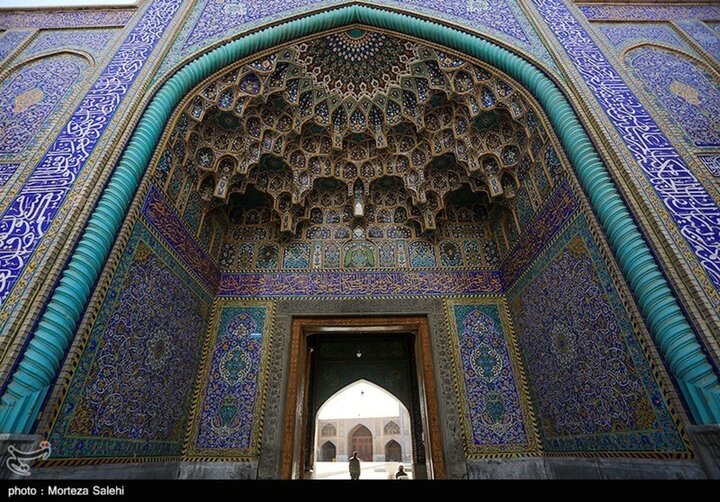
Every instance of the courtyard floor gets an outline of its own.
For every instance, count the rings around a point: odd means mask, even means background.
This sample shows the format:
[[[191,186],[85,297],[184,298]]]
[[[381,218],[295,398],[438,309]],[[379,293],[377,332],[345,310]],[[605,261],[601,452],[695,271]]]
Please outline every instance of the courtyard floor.
[[[362,462],[360,480],[369,479],[394,479],[399,463],[395,462]],[[313,479],[331,479],[335,480],[342,479],[350,479],[349,471],[347,462],[316,462],[315,467],[315,471],[313,475]],[[403,464],[410,480],[412,478],[412,473],[409,465]]]

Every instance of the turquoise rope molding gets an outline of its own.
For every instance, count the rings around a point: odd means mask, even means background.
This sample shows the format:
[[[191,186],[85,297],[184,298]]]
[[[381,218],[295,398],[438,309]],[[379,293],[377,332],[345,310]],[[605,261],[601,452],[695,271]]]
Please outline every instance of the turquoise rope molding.
[[[701,347],[592,144],[565,97],[550,79],[529,63],[508,51],[485,40],[442,25],[375,7],[353,4],[264,29],[217,48],[182,68],[160,89],[143,115],[85,230],[7,389],[0,405],[0,432],[27,433],[31,431],[49,388],[57,373],[96,282],[119,232],[122,223],[163,131],[178,103],[199,82],[232,63],[258,52],[301,37],[356,23],[418,37],[466,53],[503,71],[526,87],[544,108],[601,223],[650,329],[697,423],[720,423],[720,383]]]

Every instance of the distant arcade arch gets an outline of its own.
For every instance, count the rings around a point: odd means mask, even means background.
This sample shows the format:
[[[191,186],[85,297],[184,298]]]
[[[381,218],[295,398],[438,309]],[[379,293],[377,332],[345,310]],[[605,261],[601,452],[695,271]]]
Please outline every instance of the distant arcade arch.
[[[399,425],[394,421],[390,421],[384,425],[384,434],[387,435],[399,435],[401,431]]]
[[[320,447],[320,456],[319,461],[326,462],[330,462],[335,461],[337,449],[333,442],[327,441]]]
[[[357,451],[359,460],[369,462],[373,461],[373,436],[371,431],[363,425],[358,425],[354,430],[350,436],[350,451],[352,452]]]
[[[401,446],[396,440],[391,440],[386,443],[385,448],[385,462],[402,462],[402,450]]]

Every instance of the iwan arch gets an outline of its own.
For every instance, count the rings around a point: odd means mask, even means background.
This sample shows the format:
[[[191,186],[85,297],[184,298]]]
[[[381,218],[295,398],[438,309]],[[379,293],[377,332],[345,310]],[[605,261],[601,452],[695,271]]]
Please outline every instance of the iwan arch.
[[[413,442],[413,460],[428,477],[703,477],[713,470],[704,440],[720,418],[720,390],[712,345],[667,278],[678,273],[662,269],[603,161],[594,145],[605,143],[581,111],[587,108],[569,84],[548,76],[551,71],[485,39],[441,24],[376,6],[353,4],[310,14],[240,35],[171,73],[148,104],[135,112],[138,122],[59,280],[32,329],[13,335],[18,349],[3,392],[0,424],[5,431],[45,437],[52,446],[52,457],[33,468],[36,476],[74,476],[92,471],[114,476],[300,477],[308,467],[304,383],[319,376],[307,372],[312,337],[320,333],[408,336],[408,364],[414,379],[415,425],[426,440]]]

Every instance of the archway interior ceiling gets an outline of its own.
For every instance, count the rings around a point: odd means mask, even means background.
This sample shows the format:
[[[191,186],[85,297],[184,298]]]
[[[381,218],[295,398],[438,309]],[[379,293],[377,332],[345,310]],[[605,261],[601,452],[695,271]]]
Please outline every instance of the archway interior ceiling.
[[[220,251],[219,263],[222,270],[289,268],[360,268],[418,266],[463,266],[497,268],[502,253],[507,251],[527,221],[566,174],[542,124],[515,83],[487,68],[442,51],[382,33],[351,29],[294,45],[227,71],[204,84],[186,103],[156,170],[156,178],[200,237],[213,240],[206,248]]]
[[[370,336],[359,334],[345,337],[325,337],[313,345],[313,376],[313,390],[312,415],[316,414],[328,399],[347,386],[359,380],[367,380],[387,391],[401,402],[409,410],[413,410],[412,393],[412,383],[408,376],[412,370],[410,364],[412,352],[409,338],[385,335],[381,336]],[[361,358],[355,354],[361,350]]]
[[[609,264],[609,251],[581,197],[575,181],[537,102],[499,70],[410,39],[373,30],[347,29],[293,43],[223,70],[193,89],[172,118],[148,175],[150,184],[117,264],[113,266],[81,357],[49,435],[57,458],[159,456],[257,458],[269,359],[285,357],[272,334],[275,299],[435,297],[445,302],[448,338],[436,342],[451,347],[452,380],[468,456],[543,452],[683,456],[688,450],[663,394],[652,360],[644,351],[621,279]],[[151,384],[141,388],[130,375],[144,375]],[[134,357],[115,357],[132,347]]]

